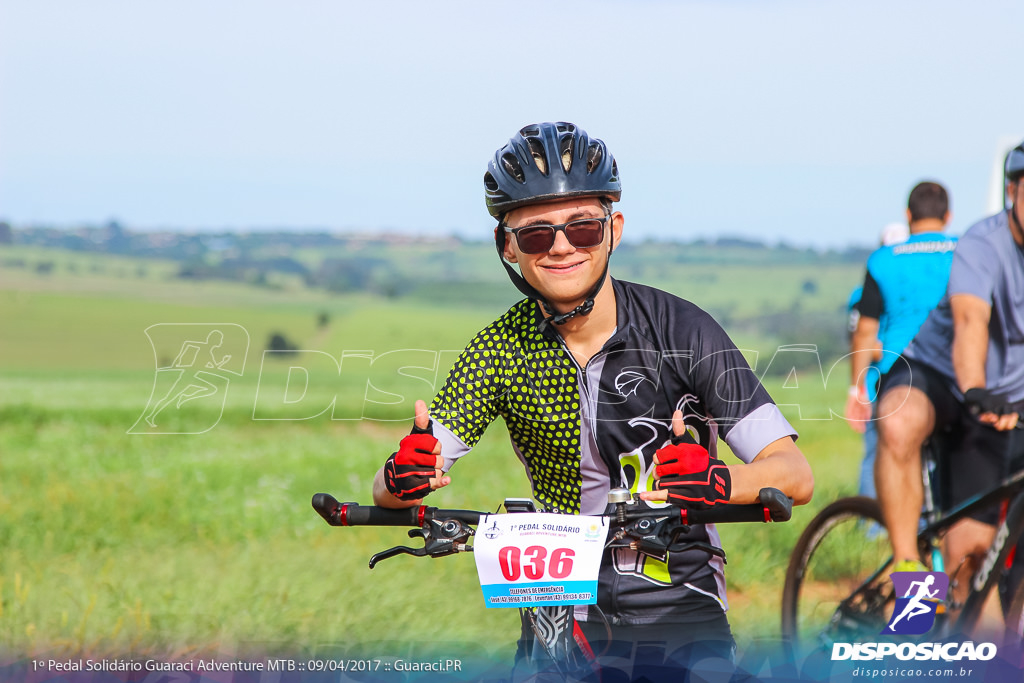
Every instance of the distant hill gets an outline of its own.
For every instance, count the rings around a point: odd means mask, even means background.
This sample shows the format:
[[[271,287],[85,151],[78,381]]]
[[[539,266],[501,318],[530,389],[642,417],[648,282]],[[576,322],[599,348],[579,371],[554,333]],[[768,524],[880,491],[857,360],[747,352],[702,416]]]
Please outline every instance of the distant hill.
[[[61,229],[44,227],[12,228],[0,223],[0,275],[12,287],[38,287],[47,280],[49,289],[73,291],[100,287],[126,292],[166,291],[169,283],[209,288],[215,283],[232,283],[280,297],[368,297],[422,306],[455,306],[499,312],[521,297],[498,265],[493,243],[449,237],[412,237],[405,235],[310,232],[134,232],[114,222],[104,226]],[[727,237],[678,243],[652,240],[622,243],[613,256],[612,273],[616,278],[653,285],[692,301],[712,313],[740,345],[766,355],[783,345],[815,345],[822,358],[838,359],[846,353],[846,303],[851,289],[859,283],[869,251],[861,248],[823,251],[783,244],[769,245],[747,239]]]

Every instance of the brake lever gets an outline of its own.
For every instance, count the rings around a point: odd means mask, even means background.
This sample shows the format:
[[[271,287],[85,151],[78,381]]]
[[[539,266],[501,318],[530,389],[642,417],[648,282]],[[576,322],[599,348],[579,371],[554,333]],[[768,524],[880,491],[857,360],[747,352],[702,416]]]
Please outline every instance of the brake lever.
[[[667,517],[658,520],[640,519],[623,528],[620,536],[610,543],[608,547],[627,547],[650,556],[660,561],[666,561],[669,552],[681,552],[691,549],[698,549],[726,560],[726,555],[723,549],[702,541],[679,542],[679,537],[689,532],[691,526],[683,524],[676,527],[674,521]]]
[[[431,519],[418,529],[410,529],[407,534],[411,538],[424,538],[424,546],[420,548],[413,548],[406,546],[397,546],[373,555],[369,562],[369,566],[372,570],[378,562],[402,554],[407,554],[420,557],[426,556],[435,557],[441,557],[463,551],[473,551],[473,546],[466,544],[470,537],[475,533],[473,529],[463,522],[453,519]]]
[[[676,545],[676,538],[679,534],[675,534],[672,541],[669,546],[669,551],[677,553],[692,549],[698,549],[708,553],[708,554],[722,558],[723,563],[727,562],[725,551],[721,548],[706,542],[701,541],[685,542]]]
[[[407,554],[417,556],[424,556],[426,552],[425,548],[413,548],[405,546],[396,546],[381,552],[374,554],[369,561],[369,568],[373,569],[378,562],[402,554]]]
[[[665,562],[670,545],[675,539],[674,535],[671,540],[666,541],[665,534],[666,525],[670,521],[666,518],[658,519],[641,518],[623,526],[613,539],[608,543],[608,547],[627,547]]]

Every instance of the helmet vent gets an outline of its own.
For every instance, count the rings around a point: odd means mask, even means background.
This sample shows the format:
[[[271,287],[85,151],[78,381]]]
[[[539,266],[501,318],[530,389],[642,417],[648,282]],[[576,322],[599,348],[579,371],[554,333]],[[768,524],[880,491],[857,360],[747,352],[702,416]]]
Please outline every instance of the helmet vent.
[[[486,172],[484,175],[484,181],[486,189],[491,192],[495,192],[499,190],[499,185],[490,172]]]
[[[601,146],[596,143],[591,143],[587,151],[587,164],[586,166],[588,174],[592,173],[601,163],[603,156],[603,152]]]
[[[566,173],[569,173],[572,167],[573,157],[574,137],[571,135],[566,135],[561,137],[559,144],[560,148],[561,165]]]
[[[548,166],[544,151],[544,147],[540,140],[535,137],[528,137],[527,142],[529,146],[531,155],[538,169],[543,175],[547,175],[548,171]]]
[[[525,183],[525,176],[518,160],[515,155],[510,152],[507,152],[501,156],[502,165],[507,173],[521,183]]]

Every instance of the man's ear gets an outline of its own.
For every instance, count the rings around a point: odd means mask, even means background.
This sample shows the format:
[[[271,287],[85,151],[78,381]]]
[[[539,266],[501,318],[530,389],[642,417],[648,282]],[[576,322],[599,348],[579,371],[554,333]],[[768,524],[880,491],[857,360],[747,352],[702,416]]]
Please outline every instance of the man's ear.
[[[620,212],[614,212],[612,215],[612,251],[618,247],[622,237],[624,221],[624,215]]]
[[[507,233],[506,232],[504,241],[503,252],[502,252],[504,259],[510,263],[517,263],[517,259],[514,251],[511,245],[514,237]],[[495,228],[495,240],[498,241],[498,232],[499,230],[503,231],[505,229],[500,225]]]

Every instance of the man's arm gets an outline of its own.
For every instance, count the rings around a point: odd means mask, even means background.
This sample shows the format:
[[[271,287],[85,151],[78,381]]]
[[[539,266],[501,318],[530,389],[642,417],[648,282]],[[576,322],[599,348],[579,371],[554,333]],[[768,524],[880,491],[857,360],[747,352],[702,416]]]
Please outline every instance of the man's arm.
[[[729,465],[730,474],[732,479],[732,493],[729,503],[751,503],[758,502],[761,488],[774,487],[791,497],[796,505],[806,504],[812,498],[814,483],[813,474],[808,462],[792,437],[787,436],[770,443],[748,464]]]
[[[991,315],[991,307],[988,302],[970,294],[960,294],[949,297],[954,326],[954,336],[952,350],[952,360],[958,386],[964,393],[971,388],[986,388],[986,363],[989,338],[988,328]],[[1009,430],[1015,427],[1019,418],[1017,412],[999,416],[995,413],[983,413],[978,417],[982,423],[988,424],[1001,431]]]
[[[851,337],[851,350],[850,359],[851,371],[850,390],[847,397],[844,415],[852,429],[860,433],[864,432],[866,421],[871,419],[872,408],[864,389],[865,378],[871,363],[878,359],[879,345],[878,338],[879,320],[862,314]]]
[[[988,329],[991,313],[991,308],[988,302],[969,294],[960,294],[949,297],[954,327],[954,336],[952,348],[952,362],[958,386],[964,392],[971,388],[986,386],[986,376],[985,367],[989,338]]]
[[[857,322],[851,334],[851,377],[844,415],[850,427],[861,434],[865,431],[866,422],[871,419],[871,404],[867,400],[865,381],[869,365],[881,358],[881,345],[878,338],[879,322],[885,310],[884,298],[880,287],[871,270],[871,258],[869,260],[859,300],[853,307],[857,313]]]

